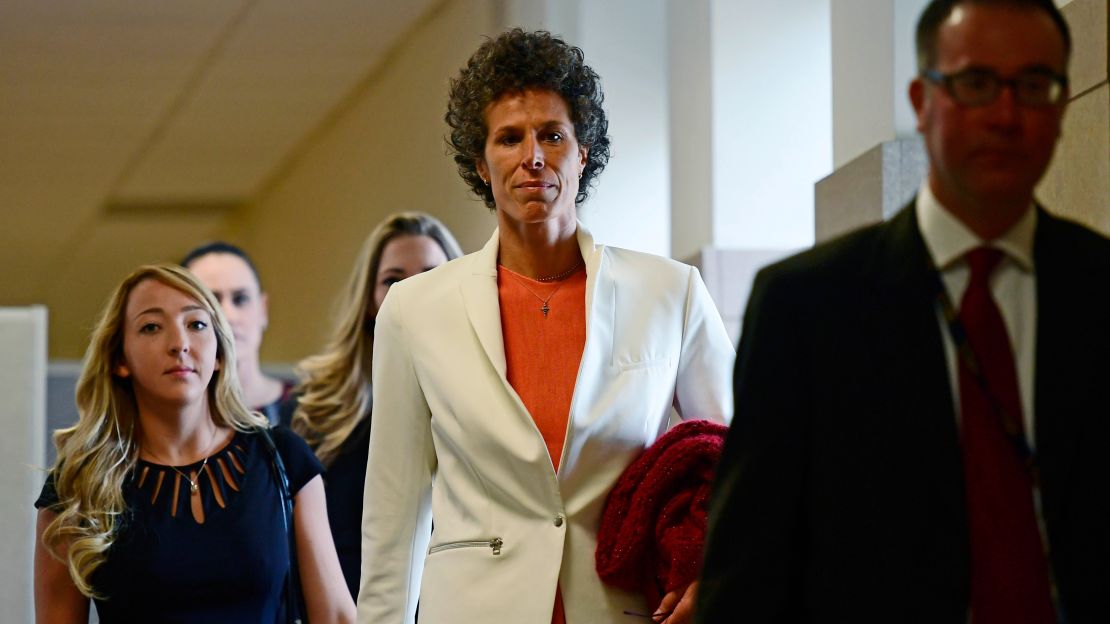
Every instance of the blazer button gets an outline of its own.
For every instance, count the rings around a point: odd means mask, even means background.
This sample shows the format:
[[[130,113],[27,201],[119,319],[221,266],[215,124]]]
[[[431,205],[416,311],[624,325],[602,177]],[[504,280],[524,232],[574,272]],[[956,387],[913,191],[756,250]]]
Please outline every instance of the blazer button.
[[[561,527],[564,522],[564,514],[557,514],[554,518],[553,523],[555,527]]]

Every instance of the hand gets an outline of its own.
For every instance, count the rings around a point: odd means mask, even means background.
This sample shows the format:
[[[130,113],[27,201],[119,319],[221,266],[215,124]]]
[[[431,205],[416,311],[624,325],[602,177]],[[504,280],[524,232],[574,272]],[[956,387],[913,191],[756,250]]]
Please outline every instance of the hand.
[[[652,619],[660,624],[692,624],[694,619],[694,606],[697,590],[698,582],[694,581],[685,588],[674,590],[664,596]]]

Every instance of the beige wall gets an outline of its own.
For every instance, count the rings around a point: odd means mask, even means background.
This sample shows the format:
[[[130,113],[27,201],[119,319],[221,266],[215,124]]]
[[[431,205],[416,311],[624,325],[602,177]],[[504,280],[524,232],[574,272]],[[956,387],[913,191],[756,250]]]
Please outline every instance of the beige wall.
[[[311,139],[267,191],[236,219],[230,231],[252,252],[270,290],[271,324],[262,350],[263,361],[292,362],[321,348],[332,318],[331,310],[364,238],[383,217],[398,210],[424,210],[442,219],[455,234],[466,252],[474,250],[486,241],[496,223],[482,203],[471,199],[445,150],[443,137],[448,129],[443,121],[448,81],[488,33],[496,29],[492,2],[453,1],[441,5],[409,34],[349,100],[349,105]]]
[[[101,125],[60,117],[52,128],[14,121],[0,135],[0,284],[0,305],[13,306],[40,304],[49,308],[49,353],[52,358],[80,358],[96,316],[115,284],[141,263],[171,259],[193,241],[211,237],[224,225],[224,214],[218,211],[201,214],[113,212],[103,210],[104,180],[112,177],[110,166],[131,137],[114,136]],[[66,142],[53,142],[57,132],[70,136]],[[89,116],[105,115],[105,111],[91,110]],[[124,116],[133,111],[116,111]]]
[[[1110,4],[1105,0],[1072,0],[1062,9],[1072,31],[1074,51],[1069,75],[1071,96],[1061,138],[1052,165],[1038,189],[1038,196],[1052,211],[1078,221],[1110,236],[1110,87],[1108,83]]]
[[[442,146],[447,82],[481,41],[481,36],[496,31],[497,0],[442,0],[414,25],[350,93],[342,104],[305,137],[270,182],[250,197],[223,205],[186,201],[161,207],[112,208],[109,198],[121,165],[170,103],[143,90],[150,87],[148,76],[128,73],[133,67],[118,60],[123,53],[156,61],[166,54],[198,53],[205,45],[126,34],[118,42],[88,36],[83,44],[48,48],[27,43],[22,65],[0,62],[0,82],[11,99],[0,98],[0,305],[45,304],[49,309],[49,352],[52,359],[81,358],[95,317],[120,278],[144,262],[174,261],[198,242],[220,237],[242,244],[255,256],[272,300],[271,328],[261,357],[267,362],[291,363],[319,348],[329,322],[330,308],[360,243],[382,216],[397,210],[426,210],[441,217],[471,251],[487,239],[494,220],[480,203],[470,200]],[[77,28],[75,21],[57,26],[33,10],[18,14],[26,23],[0,23],[0,35],[23,32],[7,43],[56,36]],[[11,103],[57,112],[31,118],[4,111],[23,110]],[[172,94],[182,75],[163,77]],[[48,72],[65,91],[45,87]],[[162,70],[141,64],[135,72]],[[120,17],[111,12],[100,17],[106,22]]]

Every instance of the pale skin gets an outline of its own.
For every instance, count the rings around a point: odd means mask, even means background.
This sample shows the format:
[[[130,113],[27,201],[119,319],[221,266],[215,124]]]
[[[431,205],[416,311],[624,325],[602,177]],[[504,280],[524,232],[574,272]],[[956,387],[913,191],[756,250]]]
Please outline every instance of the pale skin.
[[[576,237],[577,226],[575,198],[579,188],[579,178],[586,165],[589,148],[578,144],[567,104],[559,94],[545,89],[527,89],[519,93],[508,92],[488,106],[484,115],[488,131],[483,157],[476,161],[477,172],[490,186],[494,197],[499,228],[499,263],[514,272],[536,279],[560,274],[583,261]],[[665,595],[651,619],[668,624],[686,624],[693,621],[693,608],[697,582]]]
[[[446,262],[447,257],[443,249],[433,238],[423,235],[402,235],[391,239],[382,250],[374,286],[372,311],[375,316],[391,286],[396,283],[419,273],[428,271]]]
[[[250,267],[242,258],[230,253],[213,252],[194,259],[187,268],[215,294],[232,328],[236,343],[237,363],[237,372],[247,405],[255,408],[267,405],[279,399],[284,389],[281,380],[265,374],[260,367],[259,351],[264,333],[268,325],[268,295],[260,290],[259,283]]]
[[[227,444],[234,432],[212,421],[206,390],[221,362],[216,358],[216,340],[208,313],[191,297],[153,279],[136,284],[128,300],[123,329],[123,361],[116,366],[113,374],[132,379],[139,414],[141,457],[151,462],[170,465],[186,465],[200,461]],[[355,607],[344,582],[328,524],[322,478],[317,476],[296,493],[294,509],[298,561],[308,616],[312,622],[339,623],[355,621]],[[67,564],[50,554],[42,542],[43,532],[57,514],[45,509],[38,512],[36,535],[34,586],[37,624],[83,623],[88,621],[89,599],[80,593],[71,578]]]

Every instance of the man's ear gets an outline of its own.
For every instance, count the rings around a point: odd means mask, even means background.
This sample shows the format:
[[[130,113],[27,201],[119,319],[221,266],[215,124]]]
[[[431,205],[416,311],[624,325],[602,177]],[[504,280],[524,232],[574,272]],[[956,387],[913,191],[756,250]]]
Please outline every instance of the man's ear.
[[[910,83],[908,89],[908,94],[910,102],[914,109],[917,119],[917,132],[923,131],[923,120],[927,97],[926,90],[926,86],[922,78],[916,77]]]

